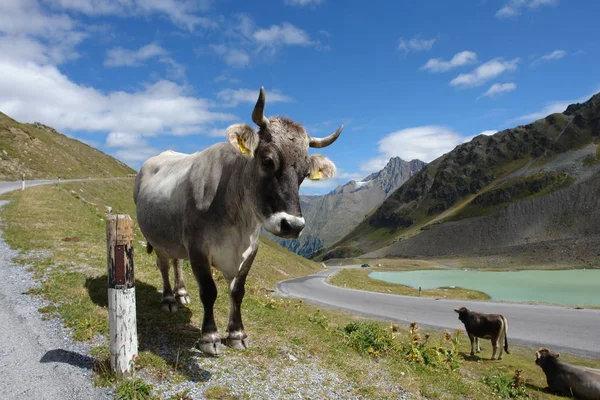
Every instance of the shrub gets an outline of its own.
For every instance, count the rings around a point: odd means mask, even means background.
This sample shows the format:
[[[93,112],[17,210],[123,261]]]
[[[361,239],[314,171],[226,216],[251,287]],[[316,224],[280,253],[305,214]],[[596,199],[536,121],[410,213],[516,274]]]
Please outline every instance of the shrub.
[[[397,347],[392,337],[392,333],[382,327],[378,324],[373,322],[353,322],[346,325],[341,331],[347,344],[359,352],[368,354],[374,357],[379,357],[382,353],[395,350]]]
[[[118,400],[147,400],[154,399],[151,393],[152,391],[152,386],[143,381],[139,379],[133,379],[129,380],[126,380],[117,387],[115,399]]]
[[[484,383],[492,389],[492,391],[497,397],[507,399],[517,399],[528,398],[529,396],[526,392],[525,385],[525,381],[522,375],[522,370],[516,370],[514,376],[511,378],[505,375],[491,375],[483,378]]]

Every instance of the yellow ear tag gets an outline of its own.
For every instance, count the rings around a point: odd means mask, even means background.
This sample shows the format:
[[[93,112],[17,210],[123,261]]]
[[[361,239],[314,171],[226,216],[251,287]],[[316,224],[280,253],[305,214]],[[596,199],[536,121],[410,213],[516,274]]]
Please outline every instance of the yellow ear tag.
[[[322,174],[321,170],[318,170],[315,174],[311,173],[309,177],[312,180],[318,180],[322,179]]]
[[[250,152],[248,148],[247,149],[245,141],[243,138],[239,137],[238,138],[238,143],[239,149],[242,154],[250,154]]]

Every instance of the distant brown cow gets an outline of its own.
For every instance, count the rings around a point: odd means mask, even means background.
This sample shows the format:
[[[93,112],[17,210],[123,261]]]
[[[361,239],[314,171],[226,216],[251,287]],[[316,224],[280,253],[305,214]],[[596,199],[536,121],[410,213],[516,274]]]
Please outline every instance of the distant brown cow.
[[[502,343],[504,343],[504,349],[509,355],[507,336],[508,324],[507,320],[504,316],[497,314],[484,314],[471,311],[464,307],[453,310],[459,314],[459,320],[464,323],[467,332],[471,343],[471,355],[475,355],[475,343],[477,348],[477,352],[481,351],[479,344],[479,338],[491,339],[493,348],[492,361],[496,358],[497,347],[500,347],[498,359],[501,360],[503,356],[503,352]]]
[[[553,353],[546,348],[540,348],[536,353],[536,364],[540,366],[544,372],[546,376],[547,383],[551,391],[584,400],[596,400],[600,399],[600,370],[567,364],[558,360],[559,353]]]

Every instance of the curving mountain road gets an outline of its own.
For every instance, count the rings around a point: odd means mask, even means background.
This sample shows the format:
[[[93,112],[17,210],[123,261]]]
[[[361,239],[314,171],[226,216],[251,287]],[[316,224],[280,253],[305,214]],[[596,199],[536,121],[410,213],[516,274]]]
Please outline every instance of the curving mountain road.
[[[584,309],[579,310],[567,307],[479,301],[441,300],[362,291],[338,287],[327,284],[324,280],[341,268],[331,268],[312,275],[279,282],[276,289],[282,296],[300,298],[310,302],[385,320],[391,320],[408,323],[414,320],[423,327],[441,330],[464,328],[453,309],[464,306],[479,312],[503,314],[509,321],[508,339],[510,343],[535,347],[547,347],[551,349],[589,357],[600,358],[600,310]]]

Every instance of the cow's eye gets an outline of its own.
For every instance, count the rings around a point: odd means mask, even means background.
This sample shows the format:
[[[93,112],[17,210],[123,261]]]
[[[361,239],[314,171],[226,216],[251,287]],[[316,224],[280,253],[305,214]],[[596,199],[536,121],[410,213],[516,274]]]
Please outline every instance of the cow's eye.
[[[269,157],[263,157],[261,160],[262,165],[266,168],[269,169],[273,170],[274,168],[274,160]]]

